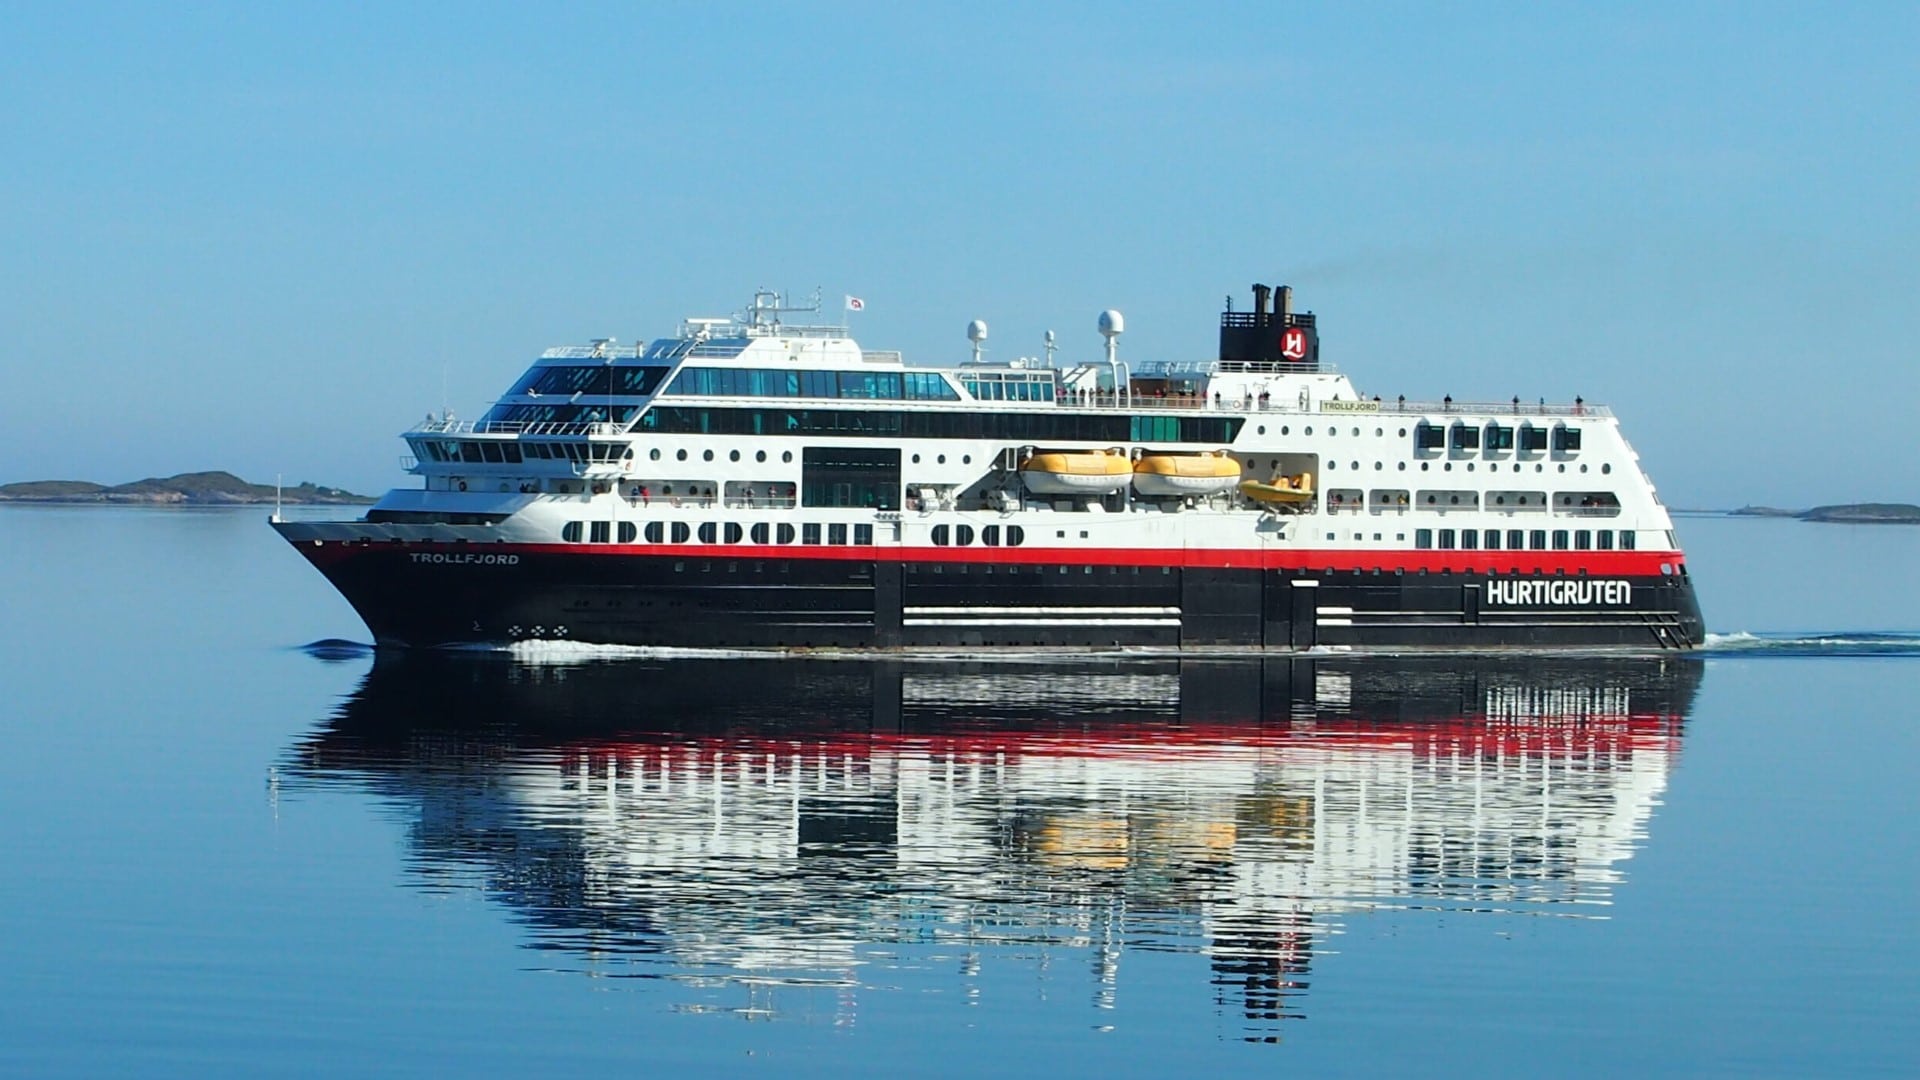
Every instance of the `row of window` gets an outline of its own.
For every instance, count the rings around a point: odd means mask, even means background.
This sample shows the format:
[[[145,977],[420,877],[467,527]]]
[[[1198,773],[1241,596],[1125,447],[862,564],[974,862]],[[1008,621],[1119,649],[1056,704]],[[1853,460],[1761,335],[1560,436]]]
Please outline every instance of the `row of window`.
[[[934,527],[931,531],[931,541],[936,546],[970,546],[975,542],[976,534],[974,527],[966,524],[951,526],[943,524]],[[1024,528],[1013,524],[1004,528],[998,525],[987,525],[978,531],[978,542],[985,546],[1001,546],[1003,538],[1005,546],[1021,546],[1024,542]]]
[[[1550,445],[1555,452],[1575,452],[1581,448],[1582,429],[1565,425],[1555,425],[1550,429],[1523,424],[1516,430],[1512,425],[1490,422],[1482,426],[1458,422],[1445,426],[1422,422],[1415,427],[1416,448],[1425,452],[1450,448],[1461,452],[1484,448],[1489,451],[1511,451],[1517,446],[1521,452],[1543,452]]]
[[[1360,489],[1336,488],[1327,491],[1328,508],[1341,510],[1386,509],[1476,510],[1482,507],[1482,493],[1474,490],[1422,490],[1412,495],[1405,489],[1373,489],[1364,493]],[[1539,491],[1496,490],[1484,492],[1484,508],[1491,511],[1513,511],[1544,512],[1551,505],[1561,513],[1613,516],[1620,512],[1621,505],[1616,494],[1608,491],[1571,492],[1554,493],[1550,504],[1547,493]]]
[[[671,367],[604,364],[537,367],[529,370],[511,390],[509,395],[571,395],[577,393],[612,395],[643,396],[652,394]]]
[[[841,371],[685,367],[669,386],[672,393],[703,396],[832,398],[886,400],[960,400],[960,396],[939,372]]]
[[[477,464],[521,463],[525,460],[561,460],[579,463],[619,461],[629,450],[624,445],[603,443],[522,442],[507,440],[450,441],[417,439],[413,441],[417,451],[432,461],[449,463],[456,462]]]
[[[1079,441],[1232,443],[1245,419],[1218,417],[1175,417],[1019,412],[909,412],[872,410],[716,408],[656,406],[641,418],[642,431],[667,434],[762,435],[985,439],[1031,442]]]
[[[1636,533],[1631,530],[1565,530],[1429,529],[1415,529],[1415,548],[1420,549],[1461,550],[1615,550],[1617,545],[1619,550],[1634,550]]]
[[[788,545],[797,542],[804,545],[872,545],[874,527],[869,523],[855,524],[837,523],[826,524],[824,532],[821,523],[792,524],[759,522],[748,526],[735,522],[704,522],[695,527],[685,522],[650,521],[644,527],[646,542],[653,544],[693,542],[696,536],[700,544],[741,543]],[[633,522],[575,521],[563,525],[561,538],[568,543],[613,543],[634,543],[642,532]]]
[[[1002,401],[1031,401],[1035,402],[1054,401],[1056,397],[1054,374],[1050,371],[1030,372],[969,372],[961,374],[961,381],[971,395],[979,400]]]

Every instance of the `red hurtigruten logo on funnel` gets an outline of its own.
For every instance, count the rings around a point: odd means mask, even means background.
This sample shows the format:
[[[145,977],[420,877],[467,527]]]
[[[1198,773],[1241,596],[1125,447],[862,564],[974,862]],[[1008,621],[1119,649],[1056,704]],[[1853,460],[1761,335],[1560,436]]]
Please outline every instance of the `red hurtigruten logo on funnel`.
[[[1303,360],[1307,354],[1307,336],[1304,329],[1298,328],[1290,328],[1284,332],[1281,338],[1281,353],[1284,358],[1291,360]]]

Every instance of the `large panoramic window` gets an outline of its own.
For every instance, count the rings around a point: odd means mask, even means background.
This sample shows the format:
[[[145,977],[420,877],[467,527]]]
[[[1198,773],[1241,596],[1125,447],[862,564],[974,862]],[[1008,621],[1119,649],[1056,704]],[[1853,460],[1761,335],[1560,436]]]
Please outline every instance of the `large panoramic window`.
[[[900,497],[900,451],[896,448],[854,447],[806,447],[802,454],[802,505],[810,507],[854,507],[897,511]]]
[[[576,393],[643,396],[652,394],[664,377],[672,369],[662,366],[646,366],[595,364],[536,367],[524,374],[509,395],[568,396]]]
[[[669,387],[672,393],[701,396],[894,400],[959,400],[959,395],[939,372],[851,371],[689,367],[682,370]]]
[[[641,417],[640,429],[665,434],[844,436],[977,439],[982,438],[1039,442],[1055,441],[1232,443],[1245,420],[1241,418],[1201,416],[1153,417],[1116,414],[1048,412],[1005,412],[971,413],[942,411],[912,412],[821,408],[786,409],[656,406]]]

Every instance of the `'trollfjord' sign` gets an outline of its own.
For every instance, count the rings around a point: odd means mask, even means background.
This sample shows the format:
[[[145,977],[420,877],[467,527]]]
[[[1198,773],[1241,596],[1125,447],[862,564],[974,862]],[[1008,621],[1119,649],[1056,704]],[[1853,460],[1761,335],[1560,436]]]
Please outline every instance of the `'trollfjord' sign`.
[[[1483,599],[1489,605],[1610,606],[1628,606],[1631,602],[1631,583],[1625,580],[1569,578],[1539,581],[1523,581],[1505,580],[1485,582]]]

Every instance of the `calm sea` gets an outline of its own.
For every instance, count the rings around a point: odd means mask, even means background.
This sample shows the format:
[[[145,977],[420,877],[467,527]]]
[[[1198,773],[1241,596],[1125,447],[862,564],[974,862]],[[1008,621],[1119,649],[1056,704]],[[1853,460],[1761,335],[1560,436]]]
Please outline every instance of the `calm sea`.
[[[1306,659],[991,663],[608,657],[585,652],[378,657],[345,643],[366,639],[350,609],[266,528],[264,512],[0,508],[0,718],[0,1072],[12,1075],[398,1074],[1043,1075],[1913,1075],[1920,1071],[1919,826],[1920,530],[1697,518],[1680,522],[1716,646],[1689,658]]]

